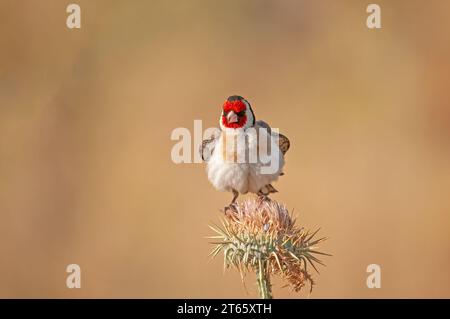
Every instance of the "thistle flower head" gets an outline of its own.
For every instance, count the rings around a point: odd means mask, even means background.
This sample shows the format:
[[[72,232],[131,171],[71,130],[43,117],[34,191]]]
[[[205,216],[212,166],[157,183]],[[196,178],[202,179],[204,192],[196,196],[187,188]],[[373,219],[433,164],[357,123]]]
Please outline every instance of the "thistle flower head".
[[[291,216],[285,205],[271,200],[248,200],[237,204],[234,209],[228,209],[222,222],[222,227],[210,226],[217,234],[211,237],[219,241],[214,242],[215,246],[211,253],[214,258],[221,250],[224,254],[224,265],[226,269],[232,266],[237,268],[243,277],[248,271],[252,270],[256,272],[260,294],[264,298],[271,298],[270,275],[280,275],[284,278],[294,291],[299,292],[308,282],[311,292],[314,282],[309,271],[310,266],[316,270],[316,264],[324,264],[314,255],[318,254],[327,255],[316,250],[316,245],[325,239],[315,239],[316,232],[312,233],[295,225],[295,220]]]

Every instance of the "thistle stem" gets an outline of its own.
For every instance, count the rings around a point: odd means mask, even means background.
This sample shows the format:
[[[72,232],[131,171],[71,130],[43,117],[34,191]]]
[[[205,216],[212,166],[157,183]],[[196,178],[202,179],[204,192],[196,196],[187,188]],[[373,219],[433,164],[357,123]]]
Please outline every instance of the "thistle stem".
[[[272,293],[270,279],[270,275],[267,271],[267,262],[260,259],[258,261],[258,265],[256,273],[257,277],[258,288],[261,299],[272,299]]]

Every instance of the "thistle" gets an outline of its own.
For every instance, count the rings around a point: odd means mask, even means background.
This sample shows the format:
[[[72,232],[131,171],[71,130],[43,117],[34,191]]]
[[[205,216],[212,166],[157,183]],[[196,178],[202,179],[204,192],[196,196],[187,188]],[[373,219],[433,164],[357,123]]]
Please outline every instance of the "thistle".
[[[235,204],[233,208],[226,210],[225,217],[222,221],[222,226],[209,226],[217,235],[209,237],[218,241],[212,242],[215,246],[210,255],[214,257],[223,251],[224,259],[224,268],[235,267],[240,273],[242,280],[249,271],[255,272],[259,294],[262,299],[272,299],[271,275],[281,275],[295,292],[299,291],[308,283],[311,291],[314,285],[313,278],[308,270],[310,266],[317,271],[316,264],[325,265],[315,255],[330,255],[316,250],[316,246],[326,238],[314,239],[318,231],[311,233],[303,228],[298,228],[285,205],[272,200],[246,200],[245,201]]]

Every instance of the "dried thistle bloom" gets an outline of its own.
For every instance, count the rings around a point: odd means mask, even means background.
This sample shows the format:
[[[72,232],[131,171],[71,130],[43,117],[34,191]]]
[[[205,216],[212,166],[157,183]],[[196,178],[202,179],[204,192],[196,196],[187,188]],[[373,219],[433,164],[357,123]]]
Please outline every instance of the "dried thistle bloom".
[[[261,298],[272,298],[270,276],[279,273],[296,292],[309,283],[311,292],[314,282],[308,270],[310,265],[317,271],[315,263],[323,264],[314,254],[329,255],[318,251],[315,246],[326,238],[313,239],[317,232],[312,233],[296,226],[295,221],[290,215],[285,205],[272,200],[248,200],[236,204],[234,209],[228,209],[222,222],[223,227],[209,226],[218,234],[211,237],[217,240],[215,248],[211,251],[211,256],[215,257],[222,250],[224,254],[224,267],[228,268],[232,266],[236,267],[240,273],[242,278],[251,270],[256,273],[258,288]]]

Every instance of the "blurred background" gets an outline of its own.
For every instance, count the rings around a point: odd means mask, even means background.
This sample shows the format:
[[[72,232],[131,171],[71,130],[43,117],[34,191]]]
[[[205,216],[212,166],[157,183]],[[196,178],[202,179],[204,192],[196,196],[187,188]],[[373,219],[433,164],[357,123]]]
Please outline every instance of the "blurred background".
[[[264,119],[291,139],[284,176],[275,186],[280,192],[272,197],[293,208],[300,224],[331,238],[320,247],[334,256],[326,258],[311,298],[339,298],[450,297],[450,26],[448,1],[376,1],[382,9],[382,30],[369,30],[366,26],[368,1],[232,0],[150,1],[76,0],[81,7],[82,28],[71,30],[66,27],[68,1],[0,0],[0,297],[242,298],[257,297],[253,275],[247,276],[248,295],[234,270],[222,272],[222,258],[209,261],[208,223],[220,221],[220,209],[231,200],[231,194],[216,192],[207,180],[204,164],[174,164],[171,160],[171,131],[179,126],[193,130],[193,119],[203,119],[203,128],[217,126],[222,103],[229,95],[240,94],[251,102],[257,118]],[[81,265],[81,289],[66,288],[66,265],[74,263]],[[379,263],[382,272],[381,289],[366,288],[366,266]],[[274,296],[280,298],[305,298],[307,292],[295,294],[275,279]]]

